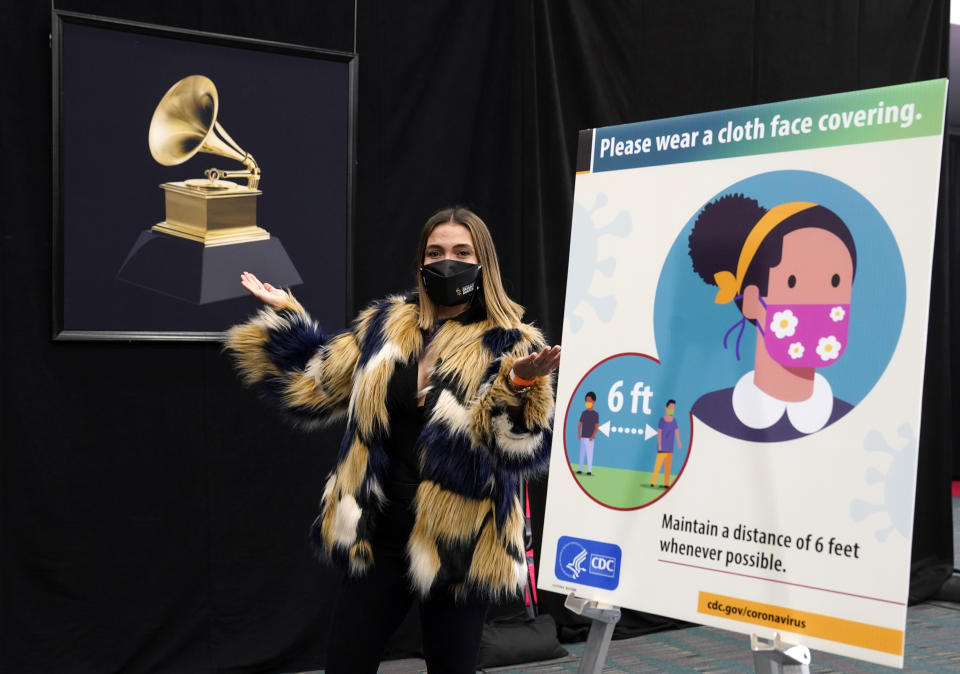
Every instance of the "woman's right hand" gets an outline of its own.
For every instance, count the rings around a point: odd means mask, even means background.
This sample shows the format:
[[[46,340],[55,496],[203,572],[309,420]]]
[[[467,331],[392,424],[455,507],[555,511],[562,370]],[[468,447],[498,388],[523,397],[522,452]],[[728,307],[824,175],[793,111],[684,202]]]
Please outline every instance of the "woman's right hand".
[[[254,274],[244,271],[241,275],[241,284],[248,292],[265,304],[276,310],[280,309],[285,303],[289,296],[286,291],[274,287],[268,283],[262,283]]]

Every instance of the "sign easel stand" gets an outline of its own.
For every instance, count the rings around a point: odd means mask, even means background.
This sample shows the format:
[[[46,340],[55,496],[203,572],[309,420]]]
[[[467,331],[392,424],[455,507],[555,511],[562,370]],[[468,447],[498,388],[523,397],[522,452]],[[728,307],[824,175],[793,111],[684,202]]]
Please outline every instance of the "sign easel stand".
[[[602,674],[615,626],[621,616],[621,608],[593,600],[577,597],[571,592],[565,600],[565,607],[574,613],[590,619],[591,625],[577,674]],[[751,634],[750,641],[756,674],[810,674],[811,653],[807,646],[790,644],[782,641],[778,633],[772,640]]]
[[[777,633],[772,641],[759,637],[755,634],[751,634],[750,639],[756,674],[810,674],[811,653],[808,647],[801,645],[794,645],[783,642]]]
[[[607,654],[615,627],[621,616],[620,608],[615,606],[596,601],[577,597],[571,592],[565,600],[565,607],[574,613],[590,619],[591,625],[578,671],[579,674],[600,674],[604,667]]]

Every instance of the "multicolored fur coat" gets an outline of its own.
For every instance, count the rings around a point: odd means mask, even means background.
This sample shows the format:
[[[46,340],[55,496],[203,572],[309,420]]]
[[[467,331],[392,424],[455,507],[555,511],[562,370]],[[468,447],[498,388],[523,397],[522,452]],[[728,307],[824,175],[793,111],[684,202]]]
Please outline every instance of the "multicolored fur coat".
[[[425,425],[417,443],[421,479],[415,500],[415,523],[407,545],[410,579],[415,590],[425,597],[434,587],[448,587],[458,595],[469,592],[492,598],[517,593],[525,584],[524,515],[519,496],[521,481],[546,470],[554,404],[552,377],[542,377],[522,396],[513,392],[506,383],[514,360],[544,347],[543,336],[529,324],[506,330],[487,320],[484,310],[475,308],[442,323],[431,339],[436,358],[425,403]],[[347,424],[336,466],[327,480],[313,531],[314,542],[323,554],[353,575],[363,575],[376,561],[370,541],[385,502],[384,486],[390,459],[383,447],[391,427],[386,402],[389,381],[396,368],[422,357],[426,337],[418,325],[418,305],[414,297],[391,297],[364,309],[347,331],[328,338],[291,295],[280,310],[265,308],[249,322],[231,328],[225,340],[245,381],[279,404],[303,426],[324,424],[346,415]]]

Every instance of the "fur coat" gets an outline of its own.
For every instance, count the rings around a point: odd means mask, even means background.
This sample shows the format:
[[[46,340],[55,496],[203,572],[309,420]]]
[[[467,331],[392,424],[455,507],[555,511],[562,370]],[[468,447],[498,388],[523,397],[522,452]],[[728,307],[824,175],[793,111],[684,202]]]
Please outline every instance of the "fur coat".
[[[494,599],[521,591],[527,575],[524,548],[524,514],[519,495],[522,481],[546,470],[553,411],[552,376],[540,377],[526,393],[513,393],[507,382],[514,359],[543,349],[543,336],[529,324],[506,330],[489,321],[478,302],[470,310],[441,324],[431,339],[435,357],[425,404],[425,424],[417,442],[421,479],[414,502],[415,523],[406,547],[412,586],[423,597],[436,587],[448,587],[458,596],[467,591]],[[375,562],[376,552],[370,544],[378,513],[385,505],[384,485],[390,460],[383,446],[391,427],[386,402],[389,380],[397,367],[419,360],[425,348],[425,334],[419,327],[416,297],[389,297],[363,310],[348,330],[329,338],[291,295],[284,306],[276,311],[266,307],[248,322],[231,328],[225,341],[244,380],[307,427],[346,417],[346,427],[335,467],[327,479],[311,536],[321,554],[354,575],[364,575]]]

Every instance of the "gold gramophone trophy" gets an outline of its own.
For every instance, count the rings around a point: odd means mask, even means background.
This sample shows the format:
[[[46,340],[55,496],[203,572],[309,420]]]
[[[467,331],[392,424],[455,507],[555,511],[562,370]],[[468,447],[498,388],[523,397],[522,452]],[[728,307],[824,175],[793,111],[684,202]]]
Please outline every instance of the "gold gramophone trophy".
[[[238,280],[241,272],[248,270],[278,286],[298,285],[302,281],[279,240],[257,224],[257,199],[262,193],[258,188],[261,171],[252,155],[241,148],[218,123],[219,97],[214,83],[203,75],[193,75],[176,82],[165,94],[155,109],[149,129],[149,148],[154,160],[165,166],[179,165],[201,152],[223,156],[241,163],[245,168],[238,170],[206,169],[204,178],[162,183],[165,199],[165,219],[141,234],[118,273],[119,279],[198,304],[205,304],[246,294]],[[247,185],[241,185],[228,178],[246,178]]]

